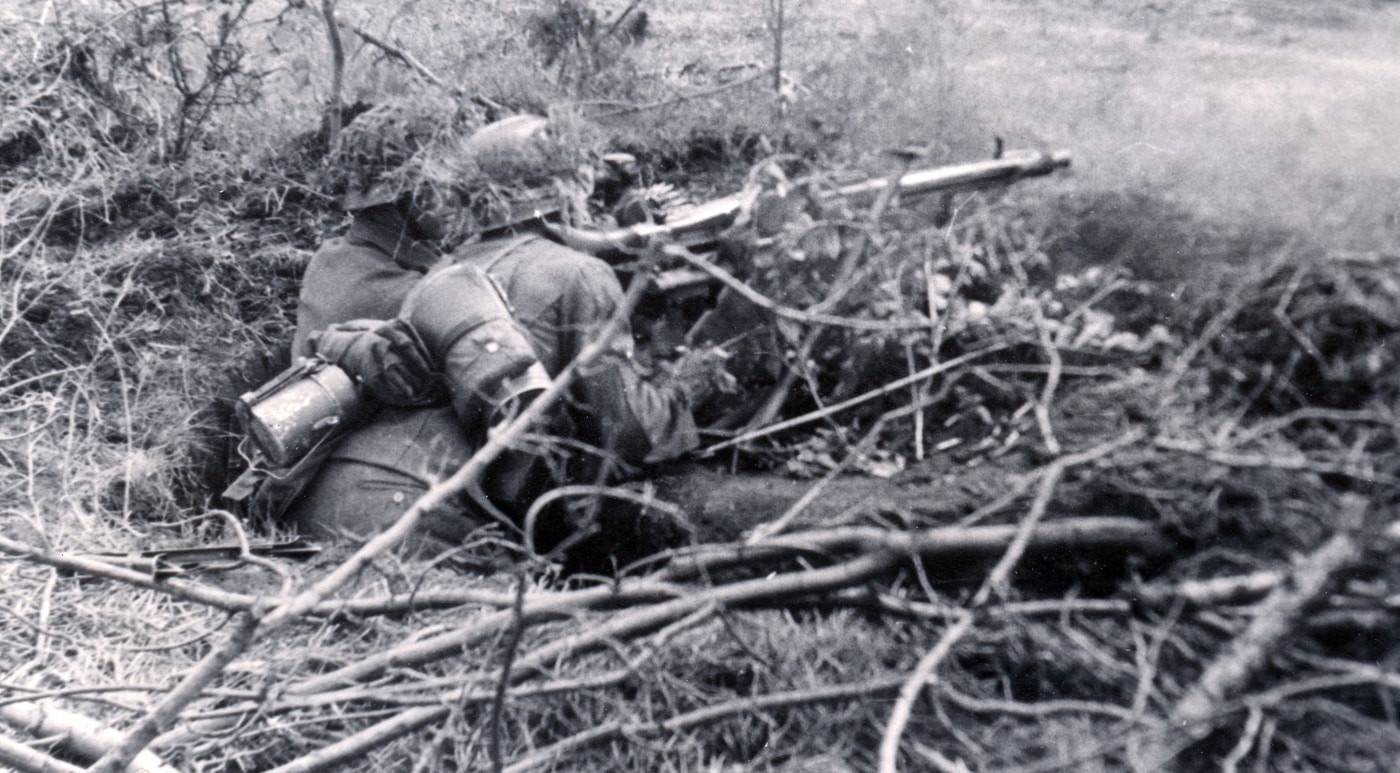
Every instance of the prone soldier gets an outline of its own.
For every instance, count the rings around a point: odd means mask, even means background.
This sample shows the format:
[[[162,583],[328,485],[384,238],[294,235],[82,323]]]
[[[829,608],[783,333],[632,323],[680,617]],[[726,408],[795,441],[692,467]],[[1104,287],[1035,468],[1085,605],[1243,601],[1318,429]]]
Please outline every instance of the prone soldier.
[[[309,262],[299,300],[293,356],[317,358],[348,373],[376,407],[358,410],[288,469],[266,474],[254,498],[268,514],[286,514],[307,535],[366,539],[389,525],[433,483],[450,475],[480,447],[493,423],[549,384],[602,330],[621,307],[624,292],[611,266],[556,242],[549,221],[589,193],[590,180],[578,154],[552,135],[548,120],[527,114],[489,124],[466,136],[424,136],[410,117],[381,108],[361,116],[345,130],[349,142],[362,134],[378,146],[379,170],[345,195],[353,220],[346,237],[330,240]],[[409,549],[434,555],[460,547],[472,532],[502,516],[516,522],[542,492],[567,480],[598,482],[616,479],[616,472],[681,456],[699,444],[690,406],[705,396],[705,381],[652,383],[635,362],[625,321],[609,352],[572,384],[561,409],[551,417],[546,434],[566,439],[572,454],[550,454],[548,448],[509,452],[496,462],[472,493],[427,514]]]

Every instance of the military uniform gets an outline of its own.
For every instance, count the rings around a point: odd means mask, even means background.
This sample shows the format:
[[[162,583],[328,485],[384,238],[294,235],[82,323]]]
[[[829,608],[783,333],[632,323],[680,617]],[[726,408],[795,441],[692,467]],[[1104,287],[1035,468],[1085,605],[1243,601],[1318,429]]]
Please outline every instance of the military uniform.
[[[382,211],[370,210],[356,215],[345,236],[328,239],[312,258],[304,273],[297,311],[297,323],[292,351],[293,358],[309,356],[308,335],[335,324],[356,319],[393,319],[410,290],[441,257],[433,244],[413,238],[405,220]]]
[[[328,260],[308,270],[300,305],[297,340],[306,346],[316,327],[381,312],[396,299],[401,306],[390,312],[408,320],[424,339],[434,360],[443,368],[450,404],[421,408],[386,408],[341,441],[293,510],[293,518],[306,533],[365,539],[389,526],[427,488],[457,470],[483,442],[491,411],[505,399],[512,383],[557,376],[604,327],[621,304],[623,292],[610,266],[532,233],[473,243],[453,254],[450,264],[411,284],[394,267],[378,271],[354,258],[340,266]],[[537,457],[522,453],[507,454],[480,482],[495,507],[518,518],[533,498],[562,477],[592,481],[612,470],[676,457],[698,446],[696,429],[683,393],[649,384],[631,358],[631,336],[624,325],[612,350],[578,377],[548,432],[601,449],[600,455],[575,454],[564,467],[549,468]],[[427,514],[413,546],[434,553],[460,545],[473,530],[489,521],[480,506],[465,499]],[[486,275],[504,292],[512,310],[494,312],[482,280]],[[375,289],[366,293],[368,277],[376,277]]]

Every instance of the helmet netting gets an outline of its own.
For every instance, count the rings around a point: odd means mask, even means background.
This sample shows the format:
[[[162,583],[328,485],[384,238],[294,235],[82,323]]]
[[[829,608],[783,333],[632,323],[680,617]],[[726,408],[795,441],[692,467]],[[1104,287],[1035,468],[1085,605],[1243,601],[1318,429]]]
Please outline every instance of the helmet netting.
[[[440,181],[424,176],[423,155],[463,134],[478,123],[473,116],[465,115],[456,103],[421,99],[397,100],[377,105],[359,115],[341,130],[331,150],[328,186],[332,195],[356,197],[362,204],[389,203],[406,194],[418,196],[421,187],[441,188]]]

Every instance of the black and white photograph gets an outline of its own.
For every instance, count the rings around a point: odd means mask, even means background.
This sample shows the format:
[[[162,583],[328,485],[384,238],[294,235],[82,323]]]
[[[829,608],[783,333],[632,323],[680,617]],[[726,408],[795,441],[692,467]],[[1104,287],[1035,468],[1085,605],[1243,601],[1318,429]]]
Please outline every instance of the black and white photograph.
[[[1159,773],[1384,773],[1400,769],[1400,96],[1400,1],[1368,0],[0,0],[0,769],[26,773]]]

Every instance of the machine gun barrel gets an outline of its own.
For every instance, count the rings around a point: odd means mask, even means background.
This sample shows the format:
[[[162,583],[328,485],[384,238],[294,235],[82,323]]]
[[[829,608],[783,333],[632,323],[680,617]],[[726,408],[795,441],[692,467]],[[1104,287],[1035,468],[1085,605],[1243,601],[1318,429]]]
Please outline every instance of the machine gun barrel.
[[[650,223],[603,231],[587,231],[559,225],[559,234],[570,247],[605,258],[625,258],[659,238],[687,245],[702,244],[715,238],[734,223],[746,205],[747,197],[741,194],[731,194],[690,208],[664,223]],[[1024,178],[1047,175],[1072,164],[1069,151],[1047,152],[1020,150],[1008,152],[996,159],[910,171],[898,179],[899,196],[914,197],[939,192],[959,192],[1012,183]],[[876,177],[840,186],[826,194],[823,198],[847,198],[857,202],[874,199],[890,185],[889,178]]]
[[[910,171],[898,180],[899,196],[911,197],[938,192],[954,192],[1013,183],[1023,178],[1047,175],[1072,164],[1070,152],[1061,150],[1050,153],[1034,151],[1012,151],[997,159]],[[834,196],[857,200],[873,199],[889,186],[888,178],[874,178],[838,188]]]

